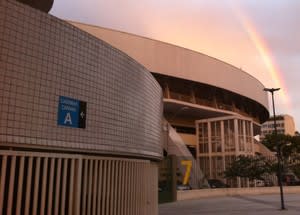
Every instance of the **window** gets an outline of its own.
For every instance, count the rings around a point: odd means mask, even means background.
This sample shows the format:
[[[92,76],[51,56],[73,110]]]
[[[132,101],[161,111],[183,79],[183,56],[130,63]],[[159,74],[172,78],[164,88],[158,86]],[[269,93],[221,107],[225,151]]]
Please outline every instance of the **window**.
[[[220,152],[222,151],[221,142],[221,122],[219,121],[215,121],[217,122],[211,122],[211,138],[212,152]]]
[[[244,121],[242,120],[238,120],[238,139],[239,151],[245,151],[245,145],[244,130]]]
[[[224,120],[224,138],[225,152],[231,152],[235,151],[235,144],[234,127],[234,120],[232,119],[230,120]]]
[[[198,136],[199,142],[199,153],[208,153],[208,123],[206,122],[204,123],[199,123],[199,138]]]
[[[252,150],[252,143],[253,139],[251,129],[251,122],[249,121],[245,121],[245,128],[246,144],[246,150],[247,152],[251,152]]]

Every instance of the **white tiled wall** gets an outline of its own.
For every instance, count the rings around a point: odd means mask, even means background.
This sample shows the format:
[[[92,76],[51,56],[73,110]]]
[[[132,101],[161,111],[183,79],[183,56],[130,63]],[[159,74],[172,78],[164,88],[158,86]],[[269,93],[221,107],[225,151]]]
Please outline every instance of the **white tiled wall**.
[[[108,152],[161,157],[162,148],[160,139],[161,135],[162,98],[160,87],[149,72],[135,61],[120,51],[84,32],[52,16],[11,0],[0,0],[0,144],[13,143],[13,144],[50,146],[103,151]],[[64,96],[87,102],[87,120],[85,129],[61,127],[57,125],[58,103],[59,96]]]

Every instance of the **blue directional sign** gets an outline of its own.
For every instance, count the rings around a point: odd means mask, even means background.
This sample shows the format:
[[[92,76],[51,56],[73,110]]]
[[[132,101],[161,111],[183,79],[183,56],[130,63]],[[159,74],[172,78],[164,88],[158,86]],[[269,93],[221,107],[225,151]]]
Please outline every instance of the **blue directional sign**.
[[[87,106],[86,102],[81,101],[63,96],[59,96],[58,111],[58,119],[57,124],[63,126],[78,128],[85,128],[86,126],[86,106]]]

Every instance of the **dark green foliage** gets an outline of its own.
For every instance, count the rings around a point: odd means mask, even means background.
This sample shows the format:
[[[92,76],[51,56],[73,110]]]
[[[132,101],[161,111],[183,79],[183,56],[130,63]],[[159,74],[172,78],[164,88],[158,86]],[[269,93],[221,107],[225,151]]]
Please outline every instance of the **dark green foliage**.
[[[224,173],[225,177],[229,179],[237,177],[245,178],[249,178],[251,180],[257,179],[259,180],[263,180],[265,174],[272,173],[275,171],[275,164],[273,160],[274,159],[268,159],[264,157],[259,155],[253,156],[242,156],[242,155],[237,157],[235,161],[231,163],[230,167],[228,167]]]
[[[295,173],[299,178],[300,176],[300,136],[298,135],[293,136],[282,134],[272,134],[266,136],[262,143],[268,148],[272,151],[276,152],[277,151],[277,147],[279,147],[279,151],[280,149],[282,164],[283,162],[284,171],[291,171]]]
[[[276,134],[278,135],[272,134],[270,135],[266,135],[266,136],[262,142],[268,149],[275,152],[276,150],[277,152],[277,146],[278,146],[281,152],[283,157],[286,158],[290,157],[292,155],[298,154],[300,151],[300,136],[294,136],[282,134]]]
[[[224,173],[225,177],[229,179],[239,177],[244,178],[248,178],[251,180],[257,179],[259,180],[263,180],[265,175],[270,174],[276,173],[278,169],[277,158],[275,157],[267,158],[260,155],[254,156],[238,156],[236,160],[228,167]],[[293,136],[282,134],[278,134],[276,135],[272,134],[266,136],[262,143],[273,152],[277,152],[278,148],[280,151],[280,158],[282,162],[284,172],[292,171],[294,173],[300,178],[300,136],[298,135]]]

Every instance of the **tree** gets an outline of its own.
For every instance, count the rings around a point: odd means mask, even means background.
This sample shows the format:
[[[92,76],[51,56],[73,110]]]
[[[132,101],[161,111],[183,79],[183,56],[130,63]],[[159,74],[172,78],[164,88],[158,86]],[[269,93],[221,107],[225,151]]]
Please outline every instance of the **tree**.
[[[277,148],[278,144],[282,151],[282,155],[287,155],[288,157],[290,150],[291,152],[292,144],[288,144],[293,142],[293,137],[289,135],[281,134],[277,134],[276,136],[273,132],[273,134],[266,135],[262,142],[270,151],[272,151],[276,152],[277,150]],[[283,153],[284,152],[286,153]]]
[[[297,176],[300,176],[300,155],[299,157],[300,151],[300,136],[298,135],[293,136],[289,135],[281,134],[274,135],[276,134],[269,134],[271,135],[266,135],[266,136],[262,142],[268,149],[272,151],[277,152],[277,145],[279,148],[281,156],[280,159],[282,160],[285,171],[289,171],[290,170],[294,172]]]
[[[292,159],[294,157],[298,157],[298,155],[300,152],[300,136],[294,136],[282,134],[276,134],[278,135],[272,134],[268,135],[266,135],[262,142],[268,149],[272,151],[277,152],[277,146],[279,146],[279,149],[281,153],[282,158],[284,161]]]
[[[247,156],[239,155],[236,160],[232,162],[230,166],[224,171],[225,178],[230,179],[238,177],[244,178],[248,178],[251,180],[257,179],[260,180],[264,180],[264,175],[272,173],[276,170],[274,168],[274,164],[273,160],[269,159],[266,158],[260,155],[252,156]]]

